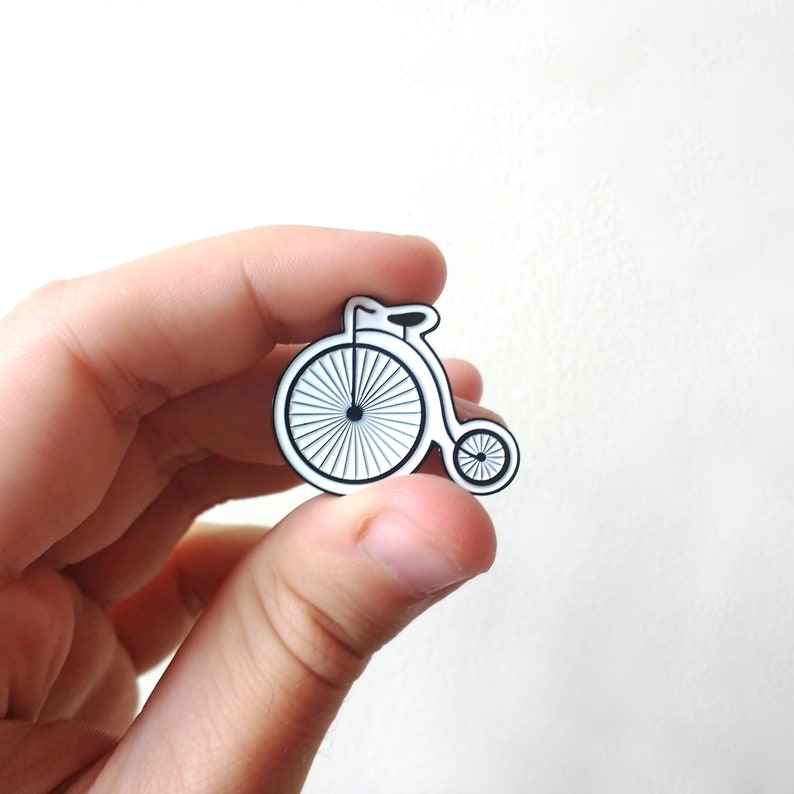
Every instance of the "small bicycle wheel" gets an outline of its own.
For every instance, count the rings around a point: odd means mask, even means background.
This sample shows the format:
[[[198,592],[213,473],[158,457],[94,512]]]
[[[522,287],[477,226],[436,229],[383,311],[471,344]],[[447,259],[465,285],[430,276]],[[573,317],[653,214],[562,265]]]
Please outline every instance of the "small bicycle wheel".
[[[365,484],[388,476],[398,470],[413,454],[422,438],[425,420],[424,401],[416,378],[394,354],[368,344],[342,344],[322,351],[308,361],[298,373],[289,387],[285,407],[288,439],[299,459],[308,469],[306,478],[325,488],[327,479],[342,484]]]
[[[457,474],[463,480],[463,484],[475,493],[488,493],[506,486],[514,475],[517,465],[517,448],[514,452],[506,431],[494,423],[477,422],[478,426],[467,431],[456,441],[452,456],[453,465]]]

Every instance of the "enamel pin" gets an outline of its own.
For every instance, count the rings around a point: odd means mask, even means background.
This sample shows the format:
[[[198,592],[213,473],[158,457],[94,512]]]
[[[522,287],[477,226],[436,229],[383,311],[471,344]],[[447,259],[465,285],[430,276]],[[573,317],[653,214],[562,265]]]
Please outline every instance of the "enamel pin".
[[[384,478],[417,470],[435,444],[450,479],[473,494],[482,495],[500,491],[512,481],[519,465],[519,452],[514,437],[504,427],[488,419],[459,420],[455,411],[450,386],[442,364],[424,337],[439,325],[439,313],[431,306],[420,304],[385,306],[370,296],[352,296],[343,309],[341,332],[318,340],[304,348],[284,370],[273,398],[273,422],[276,438],[286,460],[301,477],[319,489],[336,494],[346,494]]]

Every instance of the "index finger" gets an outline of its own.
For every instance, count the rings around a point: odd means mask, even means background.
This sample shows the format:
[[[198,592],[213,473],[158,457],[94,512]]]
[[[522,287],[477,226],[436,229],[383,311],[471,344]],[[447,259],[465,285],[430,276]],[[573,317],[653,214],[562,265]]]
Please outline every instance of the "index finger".
[[[279,342],[300,342],[333,329],[338,323],[340,305],[352,294],[374,294],[386,302],[433,301],[444,283],[444,264],[439,251],[421,238],[299,227],[277,227],[246,231],[194,243],[90,276],[48,286],[17,308],[0,327],[0,574],[21,570],[96,509],[132,437],[139,418],[170,398],[247,369]]]

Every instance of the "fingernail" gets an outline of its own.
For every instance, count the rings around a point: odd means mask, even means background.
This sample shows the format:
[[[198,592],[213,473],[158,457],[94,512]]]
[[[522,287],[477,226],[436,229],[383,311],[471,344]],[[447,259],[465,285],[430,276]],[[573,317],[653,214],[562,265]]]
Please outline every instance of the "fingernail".
[[[381,565],[410,591],[417,595],[428,595],[470,578],[473,574],[464,570],[441,550],[429,543],[423,530],[400,513],[387,513],[375,517],[366,528],[363,543],[369,555]]]

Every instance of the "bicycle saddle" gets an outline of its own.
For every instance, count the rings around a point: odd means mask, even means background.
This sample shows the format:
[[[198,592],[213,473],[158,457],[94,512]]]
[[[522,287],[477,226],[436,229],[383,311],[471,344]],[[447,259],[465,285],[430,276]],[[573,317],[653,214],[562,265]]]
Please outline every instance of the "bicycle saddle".
[[[388,321],[404,328],[417,326],[425,320],[427,315],[420,312],[408,312],[404,313],[398,313],[390,314],[386,317]]]

